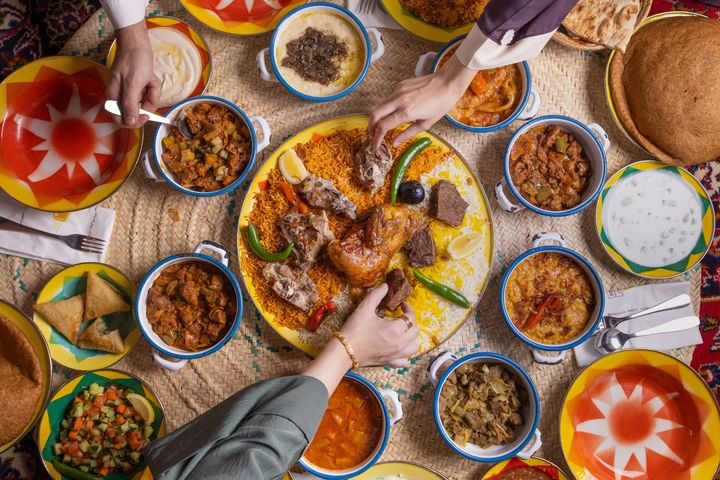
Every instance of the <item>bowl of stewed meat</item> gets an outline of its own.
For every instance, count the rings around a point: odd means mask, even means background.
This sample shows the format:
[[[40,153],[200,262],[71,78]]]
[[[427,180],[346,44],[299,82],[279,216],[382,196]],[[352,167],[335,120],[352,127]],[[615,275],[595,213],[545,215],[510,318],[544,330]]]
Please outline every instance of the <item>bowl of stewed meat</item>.
[[[199,243],[193,253],[178,255],[166,258],[153,267],[141,282],[136,299],[135,312],[137,322],[142,333],[153,348],[153,358],[158,365],[169,370],[180,370],[189,360],[212,354],[221,348],[234,336],[242,317],[242,298],[238,282],[228,267],[228,257],[225,248],[211,241],[206,240]],[[215,254],[219,259],[208,254]]]
[[[597,123],[587,125],[569,117],[557,115],[548,115],[531,120],[517,130],[508,143],[504,157],[504,177],[496,184],[495,195],[500,207],[507,211],[516,212],[527,209],[542,215],[555,217],[571,215],[580,212],[596,200],[604,184],[607,162],[606,157],[610,144],[607,134]],[[508,188],[511,195],[506,194]]]

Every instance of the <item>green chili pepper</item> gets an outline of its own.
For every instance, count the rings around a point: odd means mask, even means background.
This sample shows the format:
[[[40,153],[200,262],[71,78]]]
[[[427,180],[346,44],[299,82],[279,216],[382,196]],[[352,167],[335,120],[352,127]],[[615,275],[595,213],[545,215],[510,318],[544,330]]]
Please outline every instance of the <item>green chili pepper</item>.
[[[413,274],[418,281],[430,290],[455,304],[465,308],[469,308],[471,303],[459,292],[448,286],[437,282],[427,277],[415,269],[413,270]]]
[[[275,253],[268,252],[261,243],[257,229],[254,225],[248,225],[247,229],[249,245],[255,254],[259,257],[269,262],[276,262],[284,260],[290,256],[294,247],[294,242],[289,244],[285,249],[279,252]]]
[[[423,137],[412,144],[405,150],[398,160],[396,167],[391,180],[390,197],[390,203],[394,205],[397,201],[397,196],[400,185],[404,178],[409,165],[415,157],[432,143],[429,137]]]
[[[63,476],[67,477],[73,480],[100,480],[102,477],[98,475],[83,471],[79,469],[73,467],[62,462],[57,458],[52,461],[54,468]]]

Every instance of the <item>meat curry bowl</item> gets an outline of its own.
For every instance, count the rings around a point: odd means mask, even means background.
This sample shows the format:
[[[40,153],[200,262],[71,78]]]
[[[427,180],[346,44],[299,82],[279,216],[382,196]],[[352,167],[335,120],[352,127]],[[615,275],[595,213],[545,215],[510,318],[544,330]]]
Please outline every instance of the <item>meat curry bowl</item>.
[[[212,96],[197,96],[176,104],[165,115],[170,120],[184,122],[183,132],[176,126],[159,123],[154,136],[152,147],[143,154],[142,165],[147,177],[157,181],[165,181],[178,191],[192,196],[203,197],[217,196],[231,191],[239,186],[253,168],[256,155],[270,143],[270,129],[264,118],[259,116],[248,117],[239,107],[224,99]],[[261,140],[255,135],[255,123],[261,131]]]
[[[586,125],[569,117],[557,115],[549,115],[533,119],[518,129],[509,141],[504,154],[504,176],[495,186],[495,196],[501,208],[509,212],[517,212],[526,208],[541,215],[556,217],[571,215],[582,211],[596,200],[605,181],[607,160],[606,155],[611,144],[604,130],[597,124]],[[506,187],[510,190],[511,196],[506,195]]]
[[[517,119],[528,120],[537,114],[541,102],[539,93],[532,89],[532,78],[528,62],[524,62],[478,72],[471,84],[455,106],[445,117],[449,122],[458,127],[472,132],[485,133],[503,129]],[[433,73],[442,68],[446,62],[457,50],[465,36],[463,35],[449,42],[438,52],[427,52],[419,58],[414,74],[419,77],[426,73],[428,63],[433,60],[428,72]]]
[[[228,266],[227,252],[218,244],[206,240],[199,243],[193,253],[178,255],[166,258],[153,267],[141,282],[136,299],[135,312],[137,322],[142,333],[154,349],[152,355],[157,365],[170,370],[179,370],[190,360],[210,355],[220,349],[234,336],[242,317],[242,297],[238,283]],[[222,259],[218,260],[203,252],[213,252]],[[162,354],[173,359],[168,361]]]

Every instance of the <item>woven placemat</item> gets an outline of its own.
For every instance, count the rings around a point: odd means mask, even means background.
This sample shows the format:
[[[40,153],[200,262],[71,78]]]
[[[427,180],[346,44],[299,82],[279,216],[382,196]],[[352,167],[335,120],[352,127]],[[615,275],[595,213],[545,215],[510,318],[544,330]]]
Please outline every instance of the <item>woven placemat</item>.
[[[257,159],[259,165],[285,138],[313,124],[339,115],[366,112],[391,92],[396,82],[413,75],[415,59],[424,52],[438,49],[440,45],[422,40],[405,31],[382,31],[387,48],[385,56],[371,68],[363,84],[349,97],[327,104],[304,103],[278,85],[261,81],[255,65],[255,54],[270,43],[270,34],[245,38],[222,35],[199,24],[184,11],[176,0],[151,1],[148,15],[172,15],[187,21],[200,31],[210,46],[214,69],[207,93],[227,98],[251,114],[264,115],[274,132],[270,148]],[[558,366],[533,365],[528,349],[510,333],[501,318],[498,302],[498,281],[507,265],[527,248],[527,237],[540,231],[561,231],[570,246],[586,256],[597,267],[608,291],[642,284],[643,280],[625,273],[609,259],[598,241],[594,224],[594,207],[569,218],[545,218],[526,211],[514,214],[504,213],[492,199],[496,240],[495,264],[489,286],[477,312],[443,347],[460,355],[480,351],[495,351],[516,359],[529,371],[540,391],[542,410],[540,426],[544,443],[539,455],[565,466],[558,436],[559,414],[566,389],[579,370],[571,356]],[[238,274],[235,242],[237,218],[246,185],[232,194],[207,199],[185,196],[166,185],[152,183],[138,168],[129,181],[102,205],[118,212],[107,261],[137,281],[158,261],[170,255],[191,251],[200,240],[210,239],[224,244],[232,254],[232,269]],[[141,339],[133,352],[115,367],[139,375],[154,388],[167,410],[171,430],[178,427],[238,390],[260,380],[300,371],[309,361],[304,354],[290,346],[267,325],[246,297],[245,314],[235,339],[217,353],[190,363],[176,374],[154,366],[148,343]],[[530,62],[534,85],[543,98],[540,114],[562,114],[604,126],[614,143],[608,157],[610,174],[627,164],[645,157],[616,129],[604,100],[603,75],[607,56],[568,50],[551,43],[539,58]],[[479,479],[489,466],[466,461],[445,446],[432,420],[432,388],[424,374],[433,354],[420,358],[410,370],[368,369],[361,372],[382,387],[396,389],[404,405],[405,419],[394,427],[383,460],[398,459],[428,465],[452,479]],[[517,125],[491,134],[475,134],[460,130],[443,121],[433,129],[457,148],[475,169],[488,193],[502,174],[501,159],[506,144]],[[63,267],[5,256],[0,257],[0,295],[28,313],[41,286]],[[103,62],[112,37],[112,28],[102,10],[83,26],[65,47],[63,54],[82,55]],[[691,281],[694,300],[699,300],[699,269],[684,276]],[[56,367],[55,385],[77,373]],[[686,357],[690,348],[676,353]]]

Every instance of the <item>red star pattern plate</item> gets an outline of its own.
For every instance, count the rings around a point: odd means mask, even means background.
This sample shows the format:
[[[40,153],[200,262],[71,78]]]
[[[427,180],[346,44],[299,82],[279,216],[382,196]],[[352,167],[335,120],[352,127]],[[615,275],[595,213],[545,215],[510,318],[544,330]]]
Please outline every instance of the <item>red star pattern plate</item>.
[[[181,0],[182,5],[198,20],[207,26],[220,32],[238,35],[255,35],[271,31],[288,12],[298,6],[307,2],[309,0]]]

